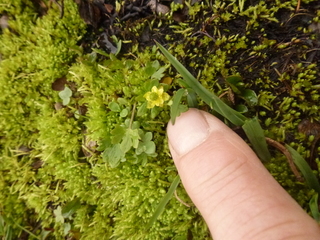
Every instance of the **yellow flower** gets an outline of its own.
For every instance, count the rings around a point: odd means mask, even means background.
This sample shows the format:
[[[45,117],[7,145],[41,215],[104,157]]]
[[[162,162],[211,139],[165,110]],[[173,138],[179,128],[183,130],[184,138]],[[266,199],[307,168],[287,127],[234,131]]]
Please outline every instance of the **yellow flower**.
[[[159,89],[155,86],[153,86],[151,90],[151,92],[147,92],[144,96],[148,102],[147,107],[148,108],[152,108],[155,106],[163,107],[164,102],[168,100],[169,100],[170,96],[166,93],[164,91],[163,86],[160,86]]]

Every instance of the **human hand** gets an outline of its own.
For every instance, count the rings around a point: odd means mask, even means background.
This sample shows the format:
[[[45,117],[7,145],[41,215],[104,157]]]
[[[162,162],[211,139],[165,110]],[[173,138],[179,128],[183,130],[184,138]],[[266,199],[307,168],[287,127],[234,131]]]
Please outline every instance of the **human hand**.
[[[256,239],[262,240],[293,239],[320,239],[320,227],[291,197],[272,177],[252,150],[241,138],[218,119],[210,114],[196,109],[190,109],[175,120],[175,125],[169,123],[168,127],[169,147],[183,184],[190,197],[203,216],[215,240]]]

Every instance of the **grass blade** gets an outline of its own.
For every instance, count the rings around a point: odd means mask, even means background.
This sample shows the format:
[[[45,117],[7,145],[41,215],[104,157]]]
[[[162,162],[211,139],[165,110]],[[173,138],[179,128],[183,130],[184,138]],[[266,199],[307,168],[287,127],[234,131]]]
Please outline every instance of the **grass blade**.
[[[256,117],[245,121],[245,123],[242,127],[246,134],[254,150],[260,159],[264,162],[268,162],[271,158],[270,152],[269,152],[268,148],[264,134],[264,132],[257,118]]]
[[[306,182],[310,188],[315,190],[319,195],[320,191],[320,187],[319,182],[316,176],[308,164],[305,160],[298,152],[288,145],[286,145],[286,147],[292,156],[293,160],[295,164],[298,168],[302,174],[306,181]]]
[[[148,230],[150,228],[162,213],[164,211],[165,207],[172,197],[177,187],[180,182],[180,178],[179,175],[177,175],[171,184],[171,185],[167,193],[166,194],[161,200],[149,222],[147,226]]]
[[[190,88],[194,90],[200,98],[218,113],[235,125],[237,126],[241,126],[245,123],[246,117],[230,107],[221,100],[214,94],[202,86],[188,70],[173,56],[162,46],[158,43],[156,43],[160,50],[181,75]]]
[[[17,223],[15,223],[16,225],[24,231],[26,232],[32,237],[36,239],[41,240],[41,238],[35,235],[31,232]]]
[[[264,133],[257,119],[248,120],[247,118],[240,113],[230,107],[221,100],[214,94],[201,85],[189,71],[172,55],[162,46],[158,42],[157,45],[164,55],[183,77],[184,81],[199,97],[219,114],[230,121],[232,123],[237,126],[243,126],[248,138],[257,154],[262,161],[269,161],[271,157],[267,146],[265,138]]]

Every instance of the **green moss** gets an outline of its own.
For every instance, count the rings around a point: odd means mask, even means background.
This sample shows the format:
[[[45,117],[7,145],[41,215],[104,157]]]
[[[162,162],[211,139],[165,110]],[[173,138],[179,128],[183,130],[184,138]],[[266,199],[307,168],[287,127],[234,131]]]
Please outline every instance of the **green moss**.
[[[72,0],[65,0],[65,13],[61,20],[58,5],[46,0],[48,10],[19,0],[11,1],[5,0],[0,6],[0,13],[8,15],[10,28],[1,30],[0,41],[0,103],[1,107],[0,116],[0,214],[4,221],[6,233],[11,232],[16,239],[24,233],[17,224],[31,231],[38,228],[34,233],[38,236],[50,228],[49,235],[53,240],[72,236],[83,239],[210,239],[209,231],[195,207],[184,206],[178,199],[172,198],[165,210],[150,230],[145,228],[161,199],[167,191],[176,174],[168,147],[165,130],[170,117],[169,105],[147,109],[147,101],[143,96],[155,86],[162,86],[171,97],[180,87],[178,75],[153,45],[142,41],[145,33],[161,42],[165,42],[170,50],[192,73],[207,88],[219,95],[232,91],[225,79],[231,75],[240,75],[243,79],[244,88],[253,90],[258,96],[258,103],[252,107],[236,93],[232,102],[232,93],[221,96],[230,106],[246,105],[248,118],[258,114],[267,137],[289,144],[305,157],[309,158],[312,137],[299,133],[297,128],[303,118],[318,120],[319,84],[318,80],[319,68],[317,62],[309,58],[312,48],[307,40],[315,41],[319,38],[306,24],[297,29],[291,22],[300,21],[303,15],[293,16],[297,1],[258,2],[252,5],[242,1],[217,1],[211,6],[208,1],[189,6],[189,15],[183,23],[174,21],[172,12],[165,16],[155,16],[125,23],[117,22],[117,28],[122,29],[116,37],[124,42],[123,48],[116,57],[101,50],[89,51],[78,46],[86,31],[86,27],[78,15],[78,8]],[[309,212],[308,201],[315,194],[302,183],[298,182],[292,173],[284,156],[274,150],[272,159],[266,166],[279,183]],[[72,92],[69,103],[62,106],[58,91],[52,90],[52,85],[58,78],[66,78],[66,85]],[[122,151],[116,168],[111,168],[106,151],[118,143]],[[74,201],[80,202],[71,216],[63,215],[63,210]],[[191,202],[181,184],[177,190],[177,195],[186,202]],[[147,152],[147,144],[157,147],[155,152]],[[301,1],[307,8],[313,1]],[[318,10],[313,21],[317,23],[319,14]],[[181,5],[171,5],[175,9],[181,9]],[[279,33],[288,33],[282,40]],[[170,77],[167,83],[162,77]],[[206,109],[205,105],[200,102],[200,107]]]

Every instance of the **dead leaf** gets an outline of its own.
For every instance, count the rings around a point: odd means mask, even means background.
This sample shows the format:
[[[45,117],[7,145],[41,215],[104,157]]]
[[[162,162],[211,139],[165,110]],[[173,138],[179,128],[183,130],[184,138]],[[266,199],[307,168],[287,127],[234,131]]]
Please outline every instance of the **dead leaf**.
[[[304,134],[308,137],[312,135],[316,138],[320,136],[320,123],[314,120],[312,121],[309,119],[305,119],[301,121],[301,122],[298,126],[298,130],[299,132]]]
[[[79,6],[79,12],[81,17],[85,22],[87,24],[91,25],[95,28],[97,28],[101,19],[101,12],[99,8],[96,4],[96,1],[92,2],[88,0],[81,0]]]
[[[57,103],[55,103],[54,106],[55,110],[58,111],[62,109],[63,108],[63,104],[59,102]]]
[[[9,26],[9,22],[8,24],[9,17],[7,15],[3,15],[2,17],[1,15],[0,22],[0,26],[2,30],[8,28]]]
[[[39,169],[40,168],[41,168],[44,163],[43,161],[39,160],[36,161],[31,164],[31,167],[35,170]]]
[[[110,4],[104,4],[105,8],[106,8],[107,12],[112,13],[114,9],[114,6]]]
[[[56,91],[60,91],[64,90],[65,86],[66,82],[67,84],[67,79],[64,75],[64,77],[58,78],[52,83],[52,89]]]
[[[157,13],[159,14],[163,14],[163,15],[169,12],[170,10],[170,8],[168,6],[158,3],[157,0],[150,0],[148,4],[146,5],[149,6],[152,11]]]

